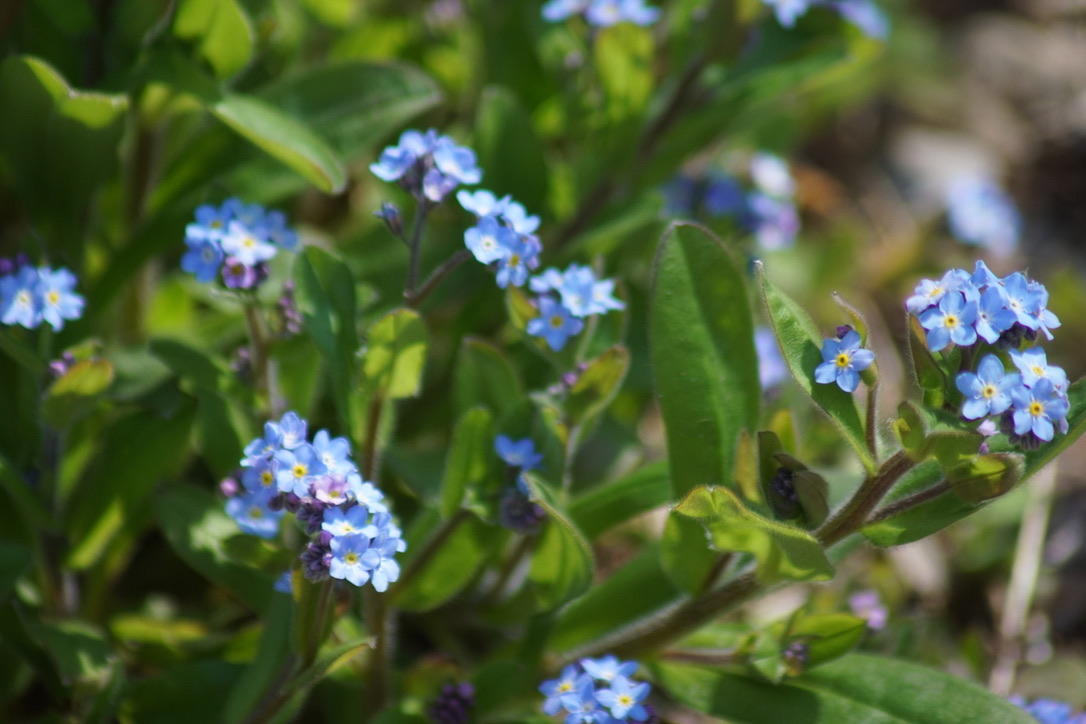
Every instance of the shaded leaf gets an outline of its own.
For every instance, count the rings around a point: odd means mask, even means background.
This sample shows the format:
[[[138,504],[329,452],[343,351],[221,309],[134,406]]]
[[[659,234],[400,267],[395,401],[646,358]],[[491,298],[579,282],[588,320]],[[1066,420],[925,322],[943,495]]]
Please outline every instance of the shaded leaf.
[[[103,359],[91,359],[78,362],[50,385],[42,402],[42,415],[46,422],[56,429],[63,430],[82,417],[92,411],[99,398],[113,382],[114,376],[113,364]]]
[[[508,194],[525,206],[529,214],[537,214],[544,210],[548,187],[547,167],[542,146],[534,130],[531,118],[510,90],[498,86],[489,86],[483,89],[478,105],[475,129],[479,166],[486,169],[488,187],[500,196]]]
[[[395,600],[397,607],[410,611],[430,610],[450,599],[476,576],[479,568],[494,554],[497,542],[504,538],[505,531],[495,526],[487,525],[470,514],[456,528],[415,575],[399,589]],[[428,510],[412,525],[407,537],[409,556],[421,550],[430,533],[441,524],[437,511]],[[405,572],[413,567],[412,558],[407,557],[402,564]]]
[[[500,418],[515,408],[525,396],[518,372],[500,350],[485,340],[466,336],[461,343],[457,358],[454,382],[454,394],[458,410],[465,411],[479,404],[488,408],[496,418]]]
[[[249,18],[235,0],[179,0],[174,19],[173,33],[180,39],[194,42],[199,53],[220,78],[229,78],[244,68],[252,55],[254,42],[254,32]]]
[[[720,556],[719,552],[713,549],[707,537],[705,528],[699,521],[675,515],[669,515],[666,521],[660,544],[661,566],[675,586],[690,594],[699,594],[704,590],[706,583]]]
[[[1008,453],[997,453],[978,456],[973,460],[951,469],[947,473],[947,481],[951,488],[959,497],[968,502],[975,503],[993,499],[1010,491],[1021,480],[1025,465],[1023,455]]]
[[[427,343],[426,327],[420,315],[413,310],[403,308],[392,311],[374,323],[368,332],[362,366],[365,384],[369,390],[390,399],[416,396],[419,392],[426,355]]]
[[[570,389],[566,399],[565,408],[571,426],[575,427],[584,424],[602,411],[616,395],[629,368],[630,358],[628,350],[620,344],[610,348],[597,358],[588,362],[587,366]]]
[[[533,499],[547,511],[548,518],[533,550],[528,576],[535,586],[536,598],[540,610],[550,610],[570,601],[585,592],[591,586],[595,565],[592,550],[582,534],[557,507],[544,486],[530,475],[526,475]]]
[[[493,423],[491,415],[485,408],[475,407],[464,414],[457,425],[447,458],[441,500],[441,515],[449,519],[465,502],[465,496],[474,490],[476,498],[482,497],[482,487],[489,477],[495,460]]]
[[[569,506],[570,518],[589,540],[593,539],[606,530],[635,516],[670,502],[671,498],[671,485],[666,461],[658,461],[647,465],[618,480],[590,490],[574,499]]]

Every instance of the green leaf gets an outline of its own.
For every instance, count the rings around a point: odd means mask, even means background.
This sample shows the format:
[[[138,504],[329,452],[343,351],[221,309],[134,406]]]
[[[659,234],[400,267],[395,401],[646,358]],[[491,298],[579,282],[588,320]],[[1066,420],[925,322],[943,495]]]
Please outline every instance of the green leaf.
[[[101,632],[89,624],[74,619],[52,624],[33,622],[28,625],[28,630],[41,644],[55,664],[57,672],[64,683],[70,687],[78,682],[99,688],[105,686],[114,674],[118,657]]]
[[[495,526],[488,525],[469,514],[441,544],[421,569],[413,577],[397,590],[396,606],[404,610],[421,611],[433,609],[451,598],[475,578],[480,567],[493,555],[497,542],[505,536],[505,531]],[[437,511],[429,509],[413,523],[407,535],[408,556],[421,549],[430,533],[441,524]],[[404,571],[410,570],[414,564],[409,556],[402,564]]]
[[[681,597],[682,593],[672,582],[661,566],[659,550],[649,545],[635,558],[628,562],[561,611],[549,645],[559,651],[568,651],[626,627],[653,614]]]
[[[569,506],[569,517],[590,541],[610,528],[645,512],[671,501],[671,485],[666,461],[657,461],[644,466],[619,480],[594,488],[574,499]]]
[[[221,720],[223,705],[245,672],[246,666],[218,660],[210,660],[177,665],[161,673],[138,680],[133,685],[122,706],[126,720],[159,724],[190,724],[194,722],[216,722]]]
[[[344,666],[359,655],[364,650],[371,647],[373,639],[367,638],[363,640],[348,642],[331,648],[322,652],[311,667],[301,673],[291,686],[294,691],[305,691],[311,688],[324,677],[333,673]]]
[[[225,541],[238,533],[237,523],[225,513],[223,502],[210,494],[191,486],[176,486],[156,496],[155,509],[162,531],[170,545],[180,558],[207,579],[231,591],[244,603],[258,613],[268,610],[273,594],[273,578],[268,574],[229,559]]]
[[[174,19],[174,34],[180,39],[194,42],[201,57],[211,66],[218,77],[227,78],[234,75],[245,67],[252,55],[254,43],[254,33],[250,20],[235,0],[180,0]]]
[[[211,112],[221,121],[270,155],[293,169],[324,193],[340,193],[346,186],[346,173],[337,155],[319,135],[308,126],[256,97],[237,94],[227,94],[210,106]]]
[[[548,177],[543,148],[533,128],[531,118],[511,91],[499,86],[488,86],[483,90],[479,102],[475,127],[476,140],[475,145],[478,154],[479,166],[486,169],[488,187],[500,195],[510,194],[528,209],[529,213],[542,211],[547,201]]]
[[[675,586],[690,594],[698,594],[703,591],[711,573],[721,554],[710,546],[704,526],[698,521],[676,515],[669,515],[666,521],[660,544],[661,566]]]
[[[846,614],[834,613],[801,616],[788,628],[785,645],[794,642],[800,642],[808,646],[806,668],[812,668],[841,657],[853,650],[862,640],[867,630],[867,623],[865,619]]]
[[[931,409],[941,409],[945,401],[948,384],[946,374],[927,348],[926,341],[926,334],[917,317],[909,314],[906,321],[909,332],[908,354],[916,381],[922,392],[924,404]]]
[[[456,428],[446,462],[444,482],[442,488],[441,515],[449,519],[465,502],[465,494],[474,491],[479,498],[483,486],[490,476],[492,464],[495,459],[493,422],[490,414],[484,407],[474,407],[462,416]]]
[[[17,582],[29,569],[33,561],[32,551],[23,546],[0,541],[0,607],[5,603],[14,590]]]
[[[466,336],[461,344],[457,359],[454,382],[454,392],[457,408],[463,412],[477,405],[487,407],[497,420],[510,412],[524,399],[525,394],[517,371],[500,350],[485,340]]]
[[[980,507],[974,503],[969,503],[949,490],[903,512],[862,528],[861,533],[877,546],[895,546],[915,541],[928,536],[969,515]],[[930,460],[919,464],[904,474],[885,499],[885,504],[890,504],[917,494],[921,494],[944,479],[945,473],[936,461]]]
[[[656,258],[651,292],[649,330],[652,363],[658,398],[666,426],[672,483],[675,495],[679,497],[698,485],[730,483],[733,474],[735,449],[741,430],[752,431],[757,423],[761,393],[754,347],[752,314],[744,274],[722,243],[701,227],[685,224],[672,224],[661,239]]]
[[[396,399],[417,396],[421,386],[423,370],[426,358],[427,342],[426,327],[420,315],[412,309],[400,308],[387,314],[372,325],[368,332],[362,366],[365,384],[368,390],[390,399]]]
[[[947,473],[947,481],[953,491],[966,502],[978,503],[996,498],[1010,491],[1022,478],[1025,464],[1023,455],[1011,453],[997,453],[978,456],[973,460],[951,469]]]
[[[610,348],[597,358],[588,362],[587,366],[570,389],[566,400],[565,407],[571,427],[576,427],[584,424],[602,411],[616,395],[629,368],[630,358],[628,350],[620,344]]]
[[[54,429],[63,430],[82,417],[92,411],[99,398],[112,383],[114,376],[114,369],[109,361],[102,359],[91,359],[78,362],[63,375],[51,384],[42,402],[42,416]]]
[[[1067,417],[1068,423],[1068,432],[1062,435],[1057,432],[1054,440],[1041,446],[1036,450],[1025,452],[1026,464],[1022,480],[1026,480],[1050,462],[1080,438],[1086,430],[1086,379],[1080,379],[1071,385],[1068,390],[1068,395],[1070,407]]]
[[[533,550],[528,576],[535,587],[536,599],[541,612],[554,609],[584,593],[591,586],[595,565],[592,550],[582,534],[557,507],[545,487],[531,475],[525,475],[532,493],[532,499],[546,510],[548,518]]]
[[[149,412],[134,413],[117,421],[105,431],[98,445],[99,453],[86,470],[67,505],[68,516],[64,526],[73,544],[67,565],[79,570],[95,565],[110,542],[119,534],[135,539],[140,532],[152,492],[159,483],[176,475],[187,448],[194,412],[192,405],[187,405],[166,419]]]
[[[690,492],[674,509],[675,513],[698,520],[705,526],[713,543],[719,551],[741,551],[751,553],[757,560],[756,574],[760,581],[767,583],[782,579],[793,580],[827,580],[832,577],[834,570],[817,540],[806,531],[771,520],[750,509],[729,488],[719,487],[712,488],[700,487]]]
[[[876,464],[867,448],[862,419],[854,396],[843,391],[835,384],[818,384],[814,377],[816,367],[822,363],[821,346],[822,339],[814,323],[802,307],[771,283],[759,261],[757,267],[763,298],[784,358],[794,379],[811,398],[835,423],[855,450],[868,472],[874,472]]]
[[[682,664],[660,664],[655,667],[660,685],[681,703],[716,718],[739,724],[779,724],[784,721],[799,724],[840,724],[847,722],[870,724],[960,724],[964,722],[983,722],[987,724],[1029,724],[1034,721],[1025,711],[969,681],[912,663],[869,655],[853,654],[817,668],[798,678],[776,685],[737,674]]]
[[[599,31],[592,46],[594,63],[605,98],[607,113],[613,122],[642,114],[651,98],[653,87],[653,37],[650,30],[631,23],[619,23]]]
[[[914,461],[921,461],[927,454],[925,443],[927,436],[926,427],[919,407],[911,401],[903,401],[899,406],[898,411],[899,417],[891,421],[891,426],[899,441]]]
[[[259,650],[225,701],[222,717],[225,722],[243,722],[254,709],[261,697],[273,683],[280,669],[290,652],[291,634],[291,620],[294,604],[290,596],[281,594],[273,597],[265,617]]]
[[[0,114],[0,154],[22,199],[29,206],[38,234],[45,230],[54,252],[62,250],[73,259],[80,259],[83,249],[82,225],[87,207],[98,188],[116,175],[119,165],[118,149],[124,130],[128,97],[79,91],[71,87],[51,66],[36,58],[12,56],[0,63],[0,108],[19,110]]]
[[[359,345],[356,323],[356,300],[353,274],[344,262],[317,247],[309,246],[297,257],[293,275],[296,283],[295,300],[305,329],[327,362],[334,402],[340,417],[341,428],[349,439],[354,439],[352,424],[351,405],[356,355]]]

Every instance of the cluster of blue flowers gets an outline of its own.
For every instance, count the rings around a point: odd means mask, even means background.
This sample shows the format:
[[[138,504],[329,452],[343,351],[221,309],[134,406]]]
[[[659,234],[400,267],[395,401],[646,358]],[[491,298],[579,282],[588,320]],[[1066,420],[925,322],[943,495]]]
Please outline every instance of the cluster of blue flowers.
[[[553,351],[561,350],[569,337],[577,334],[584,328],[584,319],[590,316],[625,309],[625,303],[613,297],[614,281],[609,279],[598,280],[590,267],[573,263],[563,272],[551,267],[529,280],[529,288],[538,295],[535,302],[540,315],[528,322],[527,331],[530,335],[542,338]]]
[[[390,182],[395,181],[419,201],[440,202],[460,184],[476,184],[482,179],[482,172],[476,165],[476,154],[469,148],[458,145],[448,136],[438,134],[436,130],[430,129],[423,133],[411,129],[401,134],[398,145],[388,147],[383,150],[377,163],[369,165],[371,172],[382,180]]]
[[[957,178],[948,185],[945,197],[948,225],[951,232],[961,242],[989,249],[998,256],[1007,256],[1016,248],[1021,231],[1021,219],[1013,202],[1003,189],[988,177],[970,175]]]
[[[836,383],[844,392],[852,392],[858,387],[860,380],[859,372],[868,368],[874,361],[874,353],[861,347],[861,335],[849,326],[838,327],[838,338],[824,340],[821,351],[823,360],[815,369],[815,381],[822,384]]]
[[[642,0],[547,0],[542,9],[542,17],[551,22],[559,22],[575,15],[581,15],[591,27],[609,27],[622,22],[628,22],[641,26],[649,26],[658,19],[660,12],[658,8],[646,6]]]
[[[1048,293],[1043,285],[1017,272],[1000,279],[981,261],[977,261],[973,275],[962,269],[951,269],[939,280],[922,280],[906,304],[908,310],[918,317],[926,333],[927,345],[933,352],[942,350],[952,343],[964,347],[987,343],[990,347],[1006,352],[1017,371],[1007,375],[1003,360],[995,354],[986,354],[980,359],[976,372],[963,371],[956,378],[956,387],[966,397],[961,411],[964,418],[974,420],[991,415],[999,418],[1000,429],[1014,443],[1028,449],[1052,439],[1056,429],[1066,433],[1069,407],[1066,373],[1061,367],[1048,364],[1044,351],[1036,346],[1021,351],[1022,342],[1035,342],[1042,332],[1048,340],[1052,338],[1051,330],[1060,326],[1058,318],[1047,308]]]
[[[254,289],[268,277],[267,263],[281,249],[293,252],[298,248],[298,235],[287,226],[285,214],[278,211],[269,211],[257,204],[246,204],[235,198],[230,198],[218,207],[208,204],[196,208],[196,222],[186,226],[185,243],[188,248],[181,261],[182,270],[193,274],[200,283],[209,283],[221,273],[223,283],[227,288],[245,290]]]
[[[56,330],[62,329],[65,320],[73,320],[81,317],[85,304],[85,299],[74,291],[77,280],[74,274],[65,268],[53,269],[47,266],[33,267],[24,257],[20,256],[15,259],[0,259],[0,323],[7,325],[19,325],[29,329],[37,327],[44,322]]]
[[[499,521],[503,527],[524,534],[535,533],[546,518],[546,512],[540,505],[531,499],[531,492],[522,473],[539,468],[544,456],[536,451],[533,441],[529,438],[516,440],[500,434],[495,440],[495,451],[505,463],[511,476],[515,479],[515,483],[507,488],[500,502],[499,509]]]
[[[524,207],[507,195],[499,199],[491,191],[479,190],[473,193],[463,190],[457,193],[457,199],[462,207],[475,215],[478,222],[464,233],[465,244],[478,262],[496,267],[496,281],[499,287],[523,286],[528,279],[529,271],[538,268],[542,246],[534,232],[538,229],[540,221],[538,216],[528,214]]]
[[[546,681],[538,688],[546,697],[543,707],[543,712],[551,717],[564,710],[567,714],[564,724],[613,724],[617,722],[644,722],[650,718],[652,709],[643,703],[651,689],[650,684],[630,679],[639,666],[636,662],[620,662],[615,656],[605,656],[598,659],[586,658],[566,667],[557,679]]]
[[[1076,714],[1069,704],[1059,701],[1041,698],[1029,703],[1019,696],[1013,696],[1008,700],[1026,711],[1035,719],[1042,724],[1086,724],[1086,713],[1081,712]]]
[[[711,171],[702,179],[680,176],[673,179],[662,189],[665,199],[665,212],[671,215],[695,215],[700,208],[711,217],[731,219],[736,226],[754,235],[760,247],[769,250],[787,248],[793,244],[800,227],[799,215],[794,201],[795,183],[787,162],[774,154],[759,152],[752,154],[744,174],[749,180],[749,185],[732,176],[719,171]]]
[[[797,19],[805,14],[812,7],[822,6],[838,12],[845,20],[857,27],[868,36],[879,39],[885,39],[889,29],[889,22],[882,10],[871,0],[763,0],[764,3],[772,8],[779,23],[786,27],[793,27]]]
[[[307,422],[293,412],[288,412],[277,422],[266,422],[263,437],[254,439],[245,449],[242,461],[241,488],[227,501],[226,511],[245,532],[267,538],[277,535],[280,520],[288,509],[314,538],[302,554],[302,569],[307,579],[317,582],[332,577],[360,586],[370,580],[376,590],[383,591],[400,576],[395,554],[407,550],[399,529],[393,522],[381,491],[371,483],[364,481],[350,455],[349,442],[344,438],[334,438],[325,430],[317,431],[311,443],[307,439]]]

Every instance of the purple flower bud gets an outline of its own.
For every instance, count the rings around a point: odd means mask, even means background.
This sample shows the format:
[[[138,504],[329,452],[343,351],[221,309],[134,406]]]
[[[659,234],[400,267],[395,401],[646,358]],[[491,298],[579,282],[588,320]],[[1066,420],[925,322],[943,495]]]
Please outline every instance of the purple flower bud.
[[[235,478],[229,477],[222,480],[219,485],[220,492],[228,498],[237,495],[241,487]]]
[[[854,329],[851,325],[838,325],[836,329],[836,335],[839,340],[844,339],[842,338]]]
[[[428,718],[435,724],[469,724],[474,706],[474,688],[469,682],[459,684],[447,684],[443,686],[440,694],[431,705],[428,711]]]
[[[329,571],[332,556],[330,548],[311,541],[301,555],[302,571],[307,580],[314,583],[318,583],[330,578]]]
[[[60,377],[67,373],[75,363],[75,358],[72,353],[65,351],[59,359],[54,360],[49,363],[49,369],[51,374],[56,377]]]
[[[404,227],[402,217],[398,208],[392,202],[384,202],[379,211],[374,213],[375,216],[383,221],[386,227],[392,235],[398,238],[403,238],[404,232]]]

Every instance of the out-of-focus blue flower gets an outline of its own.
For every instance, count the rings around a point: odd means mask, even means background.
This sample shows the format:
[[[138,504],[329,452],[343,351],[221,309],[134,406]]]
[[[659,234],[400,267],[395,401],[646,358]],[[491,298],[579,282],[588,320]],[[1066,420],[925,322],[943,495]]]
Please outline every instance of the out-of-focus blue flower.
[[[564,668],[559,678],[543,682],[538,689],[546,698],[543,705],[544,714],[554,716],[564,709],[567,714],[564,724],[615,724],[619,722],[644,721],[650,719],[650,708],[642,703],[651,691],[650,684],[635,681],[629,678],[636,670],[637,662],[620,663],[614,656],[606,656],[599,659],[586,658]]]
[[[577,665],[571,664],[564,668],[557,679],[544,681],[539,687],[539,691],[546,697],[543,707],[543,712],[549,716],[557,714],[562,708],[561,697],[576,691],[577,681],[583,675]]]
[[[346,580],[356,586],[362,587],[370,578],[372,569],[372,557],[367,558],[371,541],[367,536],[361,535],[334,536],[330,542],[332,557],[330,562],[329,573],[332,578]]]
[[[1060,425],[1062,432],[1066,429],[1066,416],[1069,410],[1069,403],[1066,397],[1060,394],[1049,379],[1043,377],[1031,387],[1017,386],[1011,393],[1014,429],[1015,435],[1022,436],[1031,433],[1042,441],[1050,441],[1054,438],[1055,425]]]
[[[721,173],[711,173],[707,179],[707,184],[701,201],[707,213],[717,217],[732,217],[740,227],[746,228],[750,226],[752,220],[750,207],[747,195],[737,179]]]
[[[389,584],[398,580],[400,572],[399,564],[395,561],[394,556],[401,548],[403,541],[397,537],[391,537],[386,534],[380,534],[372,542],[370,546],[363,555],[366,565],[370,566],[372,586],[379,592],[385,592]]]
[[[518,234],[514,232],[510,235],[505,236],[503,242],[504,252],[498,260],[498,269],[496,277],[496,284],[501,288],[505,288],[511,284],[518,287],[523,285],[527,281],[530,269],[538,266],[538,249],[532,237]]]
[[[779,23],[783,26],[791,28],[799,17],[805,14],[812,3],[812,0],[764,0],[762,1],[772,9]]]
[[[503,495],[499,505],[499,521],[502,526],[517,533],[528,534],[535,533],[546,519],[547,515],[544,508],[531,499],[530,490],[523,476],[518,475],[516,484],[509,487]]]
[[[948,185],[946,196],[947,219],[952,234],[962,242],[986,248],[1001,256],[1008,256],[1017,246],[1020,234],[1021,222],[1018,212],[1009,196],[991,178],[968,176],[956,179]]]
[[[265,489],[271,489],[278,492],[277,477],[279,463],[273,458],[258,457],[252,462],[251,466],[243,468],[242,483],[247,490],[254,491]]]
[[[593,314],[604,314],[611,310],[620,310],[625,308],[625,304],[613,297],[614,282],[610,280],[597,280],[591,268],[585,265],[571,264],[562,275],[562,283],[554,288],[561,296],[562,304],[574,317],[583,318]]]
[[[775,198],[759,193],[753,193],[748,196],[749,209],[751,213],[755,236],[760,246],[767,250],[777,250],[792,246],[800,227],[800,222],[797,210],[792,202]]]
[[[278,534],[279,520],[286,514],[284,510],[272,510],[269,506],[270,501],[277,491],[273,489],[263,489],[259,490],[247,490],[243,493],[228,500],[226,506],[226,513],[236,521],[239,527],[246,533],[267,539],[274,538]]]
[[[283,448],[290,450],[295,448],[305,443],[307,435],[307,421],[302,418],[293,411],[288,411],[281,419],[278,426],[281,435],[280,444]]]
[[[1008,409],[1011,404],[1011,391],[1021,385],[1021,379],[1017,374],[1006,375],[1001,361],[994,355],[987,355],[979,362],[977,373],[963,372],[956,377],[956,386],[966,398],[961,412],[966,419],[975,420],[990,414],[997,415]]]
[[[243,466],[254,465],[257,459],[262,458],[270,459],[282,446],[283,434],[278,423],[267,420],[264,426],[264,437],[252,440],[244,450],[246,457],[242,462]]]
[[[510,200],[508,196],[498,199],[491,191],[480,189],[473,192],[462,190],[457,192],[456,197],[458,201],[464,209],[474,213],[477,217],[498,216],[504,211],[506,202]]]
[[[322,529],[337,537],[361,534],[367,526],[368,520],[368,511],[364,506],[356,505],[346,510],[337,507],[325,509],[323,517]]]
[[[278,487],[283,492],[292,492],[300,497],[310,496],[310,481],[313,476],[323,475],[327,471],[320,457],[309,443],[303,443],[292,449],[284,449],[275,453],[275,459],[279,465],[277,480]]]
[[[253,289],[267,278],[266,263],[281,249],[295,251],[298,246],[298,235],[287,226],[285,214],[278,211],[269,211],[258,204],[246,204],[235,198],[229,198],[219,207],[206,204],[195,209],[196,223],[187,224],[185,231],[185,243],[188,248],[181,261],[181,269],[193,274],[200,283],[208,283],[217,276],[221,267],[224,285],[233,289]]]
[[[585,672],[596,680],[604,682],[611,682],[617,679],[631,676],[637,671],[638,663],[634,661],[622,662],[614,655],[606,655],[597,659],[587,658],[582,659],[580,663]]]
[[[519,234],[524,235],[531,235],[538,229],[540,222],[540,218],[536,215],[529,215],[523,205],[507,196],[504,199],[504,206],[501,212],[501,215],[505,222]]]
[[[259,263],[267,261],[276,255],[277,247],[270,242],[259,238],[255,230],[235,220],[230,222],[220,242],[221,249],[226,255],[231,256],[247,266],[254,266]]]
[[[383,181],[396,181],[417,199],[440,202],[460,184],[473,184],[481,181],[482,171],[477,167],[475,154],[471,149],[457,144],[449,136],[440,135],[432,128],[423,133],[411,129],[401,134],[398,145],[385,148],[380,155],[378,162],[370,165],[371,172]]]
[[[569,712],[564,724],[603,724],[609,718],[606,712],[600,710],[600,705],[596,697],[595,686],[590,676],[585,675],[577,680],[575,692],[564,694],[561,698],[562,706]]]
[[[762,388],[766,390],[787,379],[789,375],[789,371],[782,357],[773,331],[767,327],[756,327],[754,335],[755,349],[758,357],[759,369],[759,377]]]
[[[0,277],[0,322],[6,325],[16,324],[29,329],[37,327],[41,321],[41,299],[37,293],[38,285],[38,271],[28,265],[23,265],[15,273]]]
[[[939,281],[925,279],[920,282],[916,288],[913,295],[906,300],[906,308],[913,314],[917,316],[940,303],[945,294],[954,291],[962,291],[967,286],[972,286],[969,275],[964,270],[953,269],[946,272]]]
[[[868,628],[878,631],[886,627],[888,616],[887,608],[882,604],[878,592],[874,590],[863,590],[852,594],[849,598],[849,606],[854,615],[866,619]]]
[[[1061,326],[1059,319],[1047,307],[1049,296],[1047,289],[1041,284],[1035,281],[1030,281],[1027,286],[1030,291],[1034,294],[1037,301],[1037,306],[1034,314],[1037,324],[1037,329],[1045,334],[1047,339],[1051,340],[1053,337],[1050,330]]]
[[[377,163],[371,164],[369,168],[374,175],[385,181],[395,181],[400,179],[418,162],[433,150],[438,138],[437,130],[429,129],[425,134],[412,130],[404,131],[401,135],[397,146],[386,147],[382,152]]]
[[[927,310],[920,317],[921,324],[927,331],[927,345],[931,351],[940,351],[952,342],[964,347],[973,344],[978,337],[974,326],[977,316],[977,304],[971,301],[967,302],[961,293],[951,293],[943,296],[938,306]]]
[[[541,9],[543,18],[551,22],[557,22],[582,13],[587,23],[594,27],[609,27],[624,21],[643,26],[649,26],[658,19],[660,12],[658,8],[646,6],[642,0],[549,0]]]
[[[56,330],[63,328],[64,320],[72,320],[81,318],[85,302],[83,297],[74,292],[77,279],[68,269],[60,268],[54,271],[47,267],[40,267],[38,271],[38,286],[37,290],[40,300],[41,318]]]
[[[188,250],[181,259],[181,269],[193,274],[198,282],[207,283],[211,281],[217,276],[225,256],[219,244],[207,238],[196,238],[188,235],[185,240]]]
[[[827,4],[838,11],[845,20],[857,27],[868,36],[880,40],[885,40],[889,33],[889,21],[885,13],[871,0],[830,0]]]
[[[694,214],[699,198],[699,183],[694,179],[685,175],[677,175],[663,185],[660,189],[664,199],[664,213],[669,216],[688,216]]]
[[[469,724],[472,719],[472,713],[475,705],[474,688],[471,684],[466,682],[457,684],[447,684],[442,687],[440,694],[427,710],[428,717],[433,724]]]
[[[332,438],[328,431],[322,429],[315,434],[312,443],[312,447],[320,457],[328,471],[345,475],[353,471],[357,468],[350,459],[350,443],[345,437]]]
[[[649,717],[646,709],[641,703],[648,695],[651,687],[648,683],[642,682],[635,684],[623,676],[617,676],[611,682],[610,688],[597,691],[596,698],[601,705],[609,710],[612,717],[619,720],[631,719],[635,721],[643,721]]]
[[[276,580],[274,587],[275,591],[288,594],[293,594],[293,587],[292,574],[289,570],[282,573]]]
[[[531,438],[524,438],[516,440],[504,435],[498,435],[494,442],[495,451],[508,466],[518,468],[524,473],[538,468],[543,459],[543,455],[536,451],[534,443]]]
[[[558,22],[564,20],[577,14],[583,13],[589,6],[591,0],[549,0],[542,8],[541,12],[544,19],[550,22]]]
[[[1086,713],[1075,714],[1071,706],[1064,702],[1041,698],[1029,703],[1017,696],[1012,696],[1008,700],[1025,710],[1035,719],[1042,724],[1086,724]]]
[[[538,302],[540,315],[527,323],[526,331],[529,335],[543,338],[553,351],[561,351],[569,337],[577,334],[583,329],[584,323],[581,319],[574,317],[567,308],[557,301],[549,297],[540,297]]]
[[[750,172],[751,178],[756,188],[764,194],[777,199],[791,199],[795,192],[795,183],[788,164],[785,160],[774,154],[766,152],[757,152],[752,155],[750,162]]]
[[[861,336],[854,330],[850,330],[840,339],[825,339],[822,348],[823,362],[815,368],[815,378],[818,383],[824,384],[837,383],[840,388],[846,392],[853,392],[860,383],[859,373],[874,363],[874,354],[869,350],[861,348]]]

